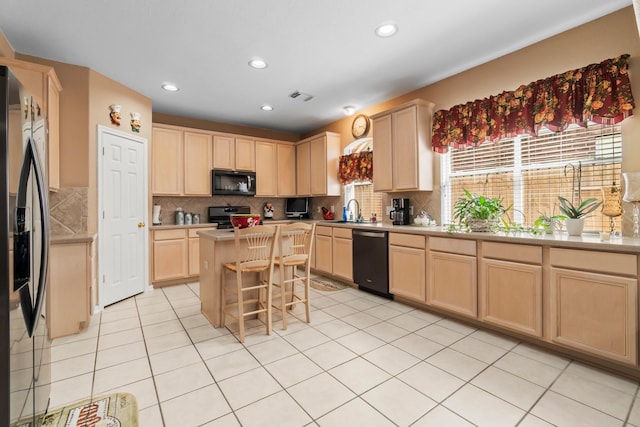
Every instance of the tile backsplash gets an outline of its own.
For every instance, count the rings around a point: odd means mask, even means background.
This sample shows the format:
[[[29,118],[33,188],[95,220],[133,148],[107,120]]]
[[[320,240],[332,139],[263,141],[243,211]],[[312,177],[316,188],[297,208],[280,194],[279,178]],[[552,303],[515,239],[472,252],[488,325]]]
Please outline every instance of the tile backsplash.
[[[88,187],[64,187],[55,192],[49,192],[49,199],[50,221],[51,235],[69,235],[87,233],[88,207]]]

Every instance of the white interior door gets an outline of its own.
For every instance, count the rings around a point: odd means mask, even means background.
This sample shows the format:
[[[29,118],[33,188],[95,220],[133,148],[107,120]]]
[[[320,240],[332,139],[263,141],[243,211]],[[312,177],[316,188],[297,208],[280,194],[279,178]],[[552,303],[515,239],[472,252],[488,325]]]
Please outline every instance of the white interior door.
[[[104,307],[144,291],[148,282],[148,228],[146,224],[148,204],[147,199],[147,140],[139,137],[105,127],[98,126],[99,158],[99,208],[100,212],[99,241],[99,306]]]

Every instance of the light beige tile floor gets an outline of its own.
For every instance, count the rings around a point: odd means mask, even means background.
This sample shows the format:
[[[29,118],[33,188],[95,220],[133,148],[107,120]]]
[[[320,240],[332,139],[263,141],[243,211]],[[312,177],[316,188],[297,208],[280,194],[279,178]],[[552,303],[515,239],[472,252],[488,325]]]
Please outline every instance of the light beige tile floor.
[[[130,392],[138,398],[140,427],[239,426],[479,426],[640,426],[640,400],[637,382],[586,365],[499,334],[484,331],[450,319],[350,288],[329,292],[312,290],[312,324],[292,318],[286,332],[277,321],[269,337],[257,320],[250,322],[245,344],[239,343],[228,328],[214,329],[199,312],[198,283],[155,289],[108,307],[92,317],[89,327],[79,335],[54,340],[51,354],[52,382],[52,407],[110,392]]]

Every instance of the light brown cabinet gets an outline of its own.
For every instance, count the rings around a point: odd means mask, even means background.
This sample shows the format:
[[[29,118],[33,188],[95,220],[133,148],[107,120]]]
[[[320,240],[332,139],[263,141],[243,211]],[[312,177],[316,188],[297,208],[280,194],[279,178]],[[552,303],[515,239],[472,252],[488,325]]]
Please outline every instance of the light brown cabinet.
[[[555,248],[550,248],[550,280],[549,284],[550,332],[551,341],[558,344],[627,364],[637,365],[637,330],[638,326],[637,273],[637,255]]]
[[[179,127],[154,125],[152,132],[152,195],[188,196],[211,196],[212,140],[211,134],[204,132],[198,132]]]
[[[26,92],[20,94],[20,99],[31,96],[35,110],[33,128],[37,147],[42,150],[39,154],[47,168],[47,178],[49,191],[57,191],[60,186],[59,143],[59,120],[60,116],[59,95],[62,87],[53,67],[2,57],[0,61],[0,65],[5,65],[9,67],[14,75],[22,84]],[[13,116],[10,111],[9,121],[17,123],[17,131],[22,132],[24,116],[19,114]],[[17,141],[23,141],[24,136],[14,135]],[[41,135],[35,135],[39,131]]]
[[[332,233],[332,258],[333,275],[342,278],[351,282],[353,281],[353,253],[352,230],[345,228],[333,228]]]
[[[256,196],[263,197],[271,196],[276,197],[286,197],[295,196],[295,147],[291,144],[279,143],[263,141],[256,141],[255,145],[256,155]]]
[[[423,303],[426,301],[426,240],[425,236],[396,233],[389,233],[389,292],[395,295]]]
[[[431,150],[431,123],[434,104],[423,100],[416,100],[392,109],[372,116],[373,126],[373,138],[375,165],[373,182],[375,191],[431,191],[433,187],[433,154]]]
[[[184,174],[183,169],[183,136],[184,132],[178,128],[167,128],[154,126],[152,130],[152,151],[151,155],[152,185],[152,195],[167,195],[176,196],[183,195],[184,186],[183,181]]]
[[[332,228],[333,227],[317,226],[316,229],[315,246],[316,250],[315,261],[315,268],[318,272],[322,272],[332,274],[333,272]]]
[[[83,241],[73,240],[69,241],[53,242],[50,247],[50,267],[49,288],[47,292],[47,306],[46,310],[49,333],[51,339],[79,333],[86,325],[90,318],[91,312],[91,288],[93,281],[92,269],[93,239],[87,239]]]
[[[542,337],[542,248],[538,246],[491,242],[482,242],[482,257],[480,261],[479,290],[479,317],[482,321],[536,337]]]
[[[325,133],[306,139],[298,143],[296,157],[296,187],[298,196],[339,196],[341,191],[341,186],[338,180],[338,170],[339,158],[341,153],[340,140],[340,135],[326,131]]]
[[[430,237],[428,244],[429,248],[428,257],[427,304],[470,317],[477,317],[477,275],[476,244],[475,240],[468,240],[438,237]]]
[[[249,171],[256,171],[255,158],[255,140],[241,137],[236,137],[229,135],[213,135],[213,167],[216,169],[223,169]]]
[[[152,283],[175,281],[179,279],[193,278],[199,276],[200,272],[199,265],[199,237],[197,233],[199,231],[213,230],[213,228],[200,227],[196,228],[182,228],[163,230],[152,230]]]
[[[211,196],[212,143],[212,139],[211,135],[204,133],[189,132],[185,131],[184,136],[184,190],[183,194],[186,196]]]

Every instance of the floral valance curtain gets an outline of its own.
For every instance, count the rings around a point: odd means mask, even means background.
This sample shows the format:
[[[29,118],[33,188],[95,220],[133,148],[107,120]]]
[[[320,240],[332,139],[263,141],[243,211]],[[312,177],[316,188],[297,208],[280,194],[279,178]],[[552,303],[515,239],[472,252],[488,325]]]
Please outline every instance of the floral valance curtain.
[[[368,151],[366,152],[355,153],[341,156],[339,164],[339,179],[341,184],[344,185],[349,184],[355,181],[366,182],[371,182],[373,179],[373,152]]]
[[[631,114],[634,104],[628,73],[628,53],[621,56],[560,74],[522,86],[514,91],[506,91],[501,94],[455,106],[448,110],[441,110],[434,113],[433,124],[432,149],[438,152],[446,152],[449,147],[463,148],[478,145],[486,141],[497,141],[520,134],[536,135],[542,126],[556,132],[564,130],[571,124],[586,126],[587,120],[599,123],[618,123]]]

